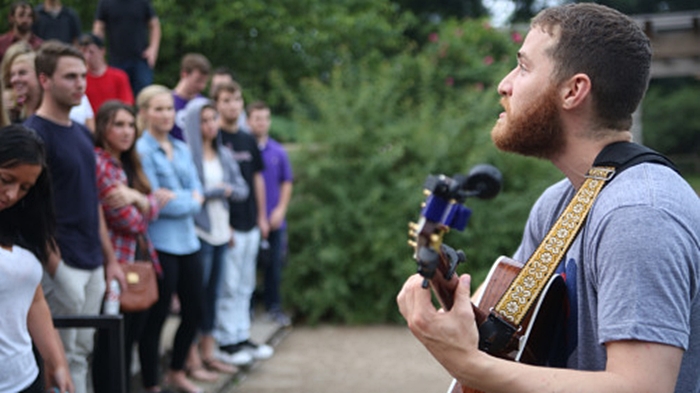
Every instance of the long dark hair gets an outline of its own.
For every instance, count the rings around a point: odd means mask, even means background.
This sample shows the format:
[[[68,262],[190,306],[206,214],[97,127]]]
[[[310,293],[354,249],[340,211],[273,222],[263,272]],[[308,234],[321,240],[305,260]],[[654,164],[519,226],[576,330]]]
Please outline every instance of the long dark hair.
[[[50,250],[55,250],[56,246],[54,241],[55,219],[52,190],[46,162],[46,154],[43,142],[39,136],[32,130],[20,125],[10,125],[0,129],[0,168],[12,168],[19,165],[40,165],[42,170],[35,184],[22,199],[9,208],[0,211],[0,244],[4,246],[18,245],[29,250],[43,263],[47,263]]]
[[[134,142],[127,150],[121,153],[120,160],[123,168],[127,176],[128,185],[133,188],[144,194],[149,194],[151,191],[151,187],[147,177],[143,171],[140,159],[135,148],[135,143],[138,136],[138,130],[137,128]],[[116,115],[119,110],[124,110],[133,116],[136,122],[136,113],[132,107],[118,100],[109,100],[101,105],[96,115],[95,126],[95,145],[105,149],[106,134],[114,121]]]

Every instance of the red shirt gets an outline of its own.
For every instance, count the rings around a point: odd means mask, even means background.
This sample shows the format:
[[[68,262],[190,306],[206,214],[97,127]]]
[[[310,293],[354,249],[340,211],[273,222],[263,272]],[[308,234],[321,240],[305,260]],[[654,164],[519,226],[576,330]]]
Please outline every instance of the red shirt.
[[[15,36],[14,32],[12,30],[0,36],[0,60],[2,58],[9,47],[16,42],[21,41],[19,37]],[[29,40],[27,41],[31,47],[35,50],[40,46],[43,41],[40,38],[33,34],[31,34]]]
[[[108,66],[104,74],[100,76],[96,76],[88,72],[87,77],[87,84],[86,93],[93,109],[95,114],[104,102],[112,99],[116,99],[130,105],[134,105],[134,98],[128,75],[122,70]]]
[[[158,273],[162,271],[156,252],[147,236],[147,228],[148,222],[154,220],[157,216],[159,211],[157,202],[153,194],[147,195],[150,206],[149,214],[145,217],[133,204],[118,209],[110,208],[102,202],[110,190],[117,184],[126,184],[127,177],[119,162],[108,153],[99,147],[95,147],[98,194],[104,214],[109,234],[117,260],[121,263],[129,263],[134,261],[137,244],[139,236],[144,236],[150,257]]]

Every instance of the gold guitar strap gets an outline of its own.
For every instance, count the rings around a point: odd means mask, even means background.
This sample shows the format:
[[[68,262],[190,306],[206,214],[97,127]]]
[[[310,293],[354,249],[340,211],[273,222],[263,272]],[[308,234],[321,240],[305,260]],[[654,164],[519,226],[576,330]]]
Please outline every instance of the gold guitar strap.
[[[615,167],[597,166],[590,169],[583,184],[566,208],[506,291],[492,311],[514,327],[519,327],[554,273],[585,221],[588,213],[600,191],[606,183],[615,173]]]
[[[490,353],[505,353],[513,342],[515,336],[529,312],[535,304],[582,227],[591,208],[600,191],[615,175],[632,166],[645,162],[664,165],[677,171],[673,163],[667,158],[657,152],[636,143],[618,142],[607,145],[597,156],[592,167],[588,172],[584,183],[535,251],[515,278],[486,319],[479,327],[480,340],[479,348]]]

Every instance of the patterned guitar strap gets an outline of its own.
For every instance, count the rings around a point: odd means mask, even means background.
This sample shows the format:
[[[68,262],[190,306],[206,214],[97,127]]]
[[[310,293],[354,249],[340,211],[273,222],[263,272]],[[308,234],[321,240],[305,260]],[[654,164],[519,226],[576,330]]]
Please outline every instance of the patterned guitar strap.
[[[495,354],[508,352],[513,342],[514,335],[518,332],[523,321],[551,278],[582,226],[596,198],[602,189],[616,174],[629,167],[644,162],[652,162],[668,166],[676,170],[672,162],[665,157],[643,146],[627,142],[621,142],[606,146],[597,157],[592,168],[588,172],[583,184],[496,305],[485,322],[479,327],[480,335],[480,349]]]

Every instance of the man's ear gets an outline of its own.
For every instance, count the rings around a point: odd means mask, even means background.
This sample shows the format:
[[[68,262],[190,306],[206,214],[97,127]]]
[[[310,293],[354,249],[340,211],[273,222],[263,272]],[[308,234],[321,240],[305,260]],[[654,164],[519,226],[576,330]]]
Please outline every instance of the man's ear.
[[[560,91],[562,102],[562,108],[568,110],[573,109],[579,106],[589,97],[591,88],[591,82],[589,77],[585,74],[580,73],[573,76],[561,84]]]
[[[43,91],[47,89],[47,83],[48,85],[50,79],[48,75],[42,72],[37,75],[39,83]]]

